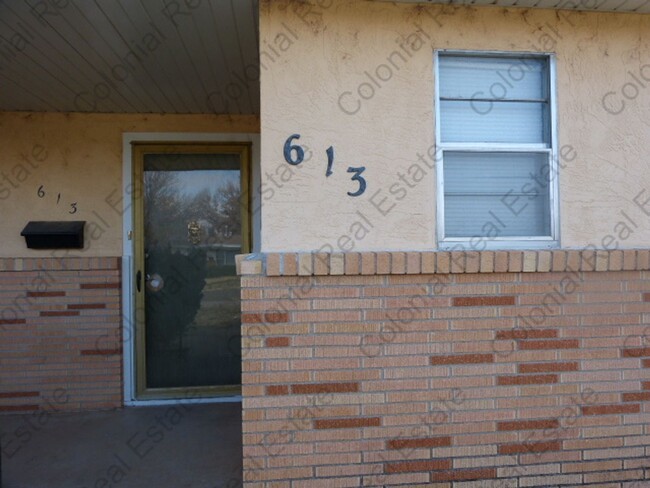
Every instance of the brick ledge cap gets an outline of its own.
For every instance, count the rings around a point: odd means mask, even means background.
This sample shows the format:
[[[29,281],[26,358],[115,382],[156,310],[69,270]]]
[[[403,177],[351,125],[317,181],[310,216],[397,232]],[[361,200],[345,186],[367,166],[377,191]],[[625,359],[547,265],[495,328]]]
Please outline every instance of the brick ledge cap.
[[[244,254],[236,256],[237,274],[243,276],[279,276],[392,275],[496,273],[565,272],[637,271],[650,270],[650,249],[601,250],[597,249],[560,249],[553,250],[479,251],[437,251],[401,252],[301,253],[297,252]]]

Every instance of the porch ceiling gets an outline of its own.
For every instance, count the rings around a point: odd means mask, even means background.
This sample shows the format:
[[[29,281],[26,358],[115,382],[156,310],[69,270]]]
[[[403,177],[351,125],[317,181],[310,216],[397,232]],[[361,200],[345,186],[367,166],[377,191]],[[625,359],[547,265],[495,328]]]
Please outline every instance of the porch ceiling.
[[[126,113],[204,113],[259,114],[258,0],[0,0],[0,110],[109,112]],[[510,6],[645,13],[650,13],[650,0],[389,0],[410,3],[433,3]]]
[[[609,12],[650,13],[650,0],[374,0],[377,1],[387,1],[405,3],[432,3],[456,5],[471,5],[475,6],[488,5],[493,5],[507,7],[540,8],[563,10],[576,10]]]
[[[258,31],[258,0],[0,0],[0,110],[144,113],[206,113],[259,114]]]

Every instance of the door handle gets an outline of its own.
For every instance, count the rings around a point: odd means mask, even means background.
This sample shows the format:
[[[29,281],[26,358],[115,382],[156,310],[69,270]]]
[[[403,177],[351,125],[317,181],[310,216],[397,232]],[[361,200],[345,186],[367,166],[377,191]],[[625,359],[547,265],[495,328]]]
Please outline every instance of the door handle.
[[[164,286],[164,279],[157,272],[151,275],[147,273],[145,276],[145,282],[147,287],[149,291],[153,292],[157,292],[161,290]]]
[[[136,274],[136,288],[139,293],[141,290],[142,273],[139,269]]]

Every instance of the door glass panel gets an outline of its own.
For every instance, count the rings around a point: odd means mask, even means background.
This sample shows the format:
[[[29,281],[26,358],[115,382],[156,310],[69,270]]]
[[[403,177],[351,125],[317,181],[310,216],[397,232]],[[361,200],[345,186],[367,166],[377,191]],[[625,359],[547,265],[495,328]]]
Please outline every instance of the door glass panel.
[[[237,385],[241,384],[240,329],[240,283],[235,271],[235,255],[242,253],[242,222],[240,156],[236,154],[145,154],[144,159],[144,268],[146,387],[156,389]]]

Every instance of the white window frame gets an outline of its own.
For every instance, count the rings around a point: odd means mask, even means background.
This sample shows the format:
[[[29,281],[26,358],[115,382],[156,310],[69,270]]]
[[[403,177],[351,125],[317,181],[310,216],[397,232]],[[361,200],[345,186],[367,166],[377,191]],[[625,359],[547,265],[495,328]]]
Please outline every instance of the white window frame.
[[[462,250],[531,249],[558,248],[560,241],[559,208],[559,174],[556,97],[556,58],[554,53],[539,52],[451,50],[434,50],[435,110],[435,140],[438,159],[436,166],[436,198],[437,244],[439,249],[448,250]],[[443,143],[441,137],[439,54],[483,57],[481,56],[492,56],[518,58],[547,58],[548,64],[550,145],[533,143],[529,144],[489,143]],[[446,150],[473,152],[495,151],[502,152],[532,152],[549,154],[550,174],[554,176],[549,184],[550,218],[551,236],[501,237],[445,237],[444,187],[444,154]],[[472,244],[477,238],[482,242],[479,248]]]

